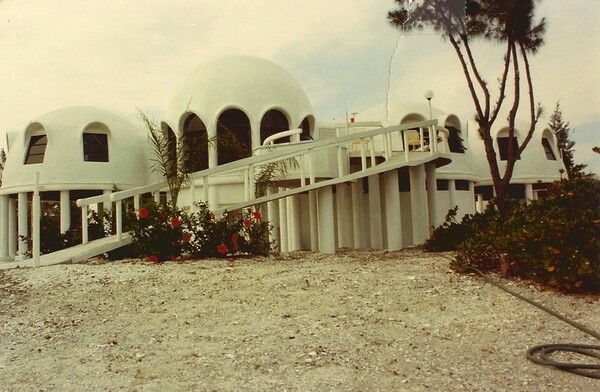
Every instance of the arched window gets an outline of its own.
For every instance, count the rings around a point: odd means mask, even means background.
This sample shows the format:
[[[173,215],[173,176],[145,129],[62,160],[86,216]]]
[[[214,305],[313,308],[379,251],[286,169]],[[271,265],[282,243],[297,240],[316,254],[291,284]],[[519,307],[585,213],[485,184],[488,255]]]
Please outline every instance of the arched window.
[[[463,140],[461,136],[461,131],[457,128],[452,126],[446,125],[446,130],[447,128],[449,132],[448,141],[450,152],[455,153],[465,153],[466,149],[463,144]]]
[[[183,126],[182,139],[182,147],[184,171],[188,173],[204,170],[208,168],[208,136],[206,127],[200,118],[196,114],[192,113],[185,119]],[[174,135],[169,134],[169,141],[173,140]],[[175,144],[174,148],[177,149]]]
[[[408,143],[408,150],[410,151],[417,150],[421,148],[420,132],[420,128],[412,128],[406,131],[407,135]],[[401,120],[400,124],[404,124],[414,122],[418,122],[425,121],[425,119],[421,114],[413,113],[406,116]],[[423,139],[424,137],[423,145],[428,147],[429,143],[429,134],[428,129],[425,128],[423,131]],[[404,146],[404,140],[401,140],[405,150],[407,146]]]
[[[313,139],[310,133],[311,128],[310,124],[309,119],[308,117],[305,117],[301,124],[299,128],[301,128],[302,132],[300,136],[300,140],[302,141],[307,140],[313,140]]]
[[[512,144],[512,149],[513,154],[516,154],[519,148],[519,144],[516,130],[512,139],[512,143],[508,135],[508,130],[504,129],[499,133],[497,137],[498,151],[500,156],[500,160],[504,161],[508,160],[509,152],[509,148],[511,144]],[[519,161],[521,159],[520,155],[516,157]]]
[[[556,155],[552,146],[554,145],[553,140],[554,140],[553,136],[550,131],[546,129],[543,134],[542,140],[542,144],[547,160],[557,160]]]
[[[32,123],[27,127],[26,132],[26,137],[29,137],[29,142],[26,154],[24,158],[24,164],[32,164],[43,163],[46,149],[48,142],[47,136],[43,127],[40,123]]]
[[[83,157],[85,162],[109,162],[109,145],[108,137],[109,129],[104,124],[98,123],[91,123],[85,127],[82,137],[83,139]]]
[[[288,121],[286,117],[280,110],[272,109],[265,113],[263,117],[261,122],[260,135],[260,141],[262,145],[266,138],[275,134],[281,132],[289,130],[289,125]],[[274,141],[276,143],[280,143],[289,142],[289,137]]]
[[[231,162],[251,156],[251,131],[250,122],[245,113],[237,109],[229,109],[222,113],[219,118],[217,123],[218,163],[219,165]]]
[[[177,139],[174,132],[171,127],[167,123],[161,123],[161,127],[163,135],[166,139],[167,144],[168,162],[167,161],[168,167],[164,169],[168,170],[167,171],[167,175],[170,176],[176,175],[177,165],[177,158],[178,160],[177,151]]]

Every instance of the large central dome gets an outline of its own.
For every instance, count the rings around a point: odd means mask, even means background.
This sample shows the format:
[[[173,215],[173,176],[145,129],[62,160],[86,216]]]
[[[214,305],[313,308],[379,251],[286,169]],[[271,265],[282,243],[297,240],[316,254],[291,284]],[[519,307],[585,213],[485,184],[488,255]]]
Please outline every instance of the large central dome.
[[[180,129],[182,116],[185,112],[193,112],[205,121],[208,128],[212,127],[221,112],[229,108],[235,108],[244,111],[249,117],[251,122],[259,121],[263,114],[272,108],[283,109],[289,117],[291,126],[297,127],[307,115],[312,115],[312,107],[306,94],[297,81],[285,70],[272,62],[260,58],[245,56],[229,56],[209,62],[199,67],[187,81],[183,84],[174,96],[169,108],[168,121],[173,129]]]

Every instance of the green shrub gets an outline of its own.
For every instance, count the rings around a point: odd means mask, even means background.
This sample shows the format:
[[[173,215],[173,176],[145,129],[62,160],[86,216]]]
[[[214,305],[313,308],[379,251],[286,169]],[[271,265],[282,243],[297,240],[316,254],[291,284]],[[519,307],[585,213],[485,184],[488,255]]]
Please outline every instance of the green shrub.
[[[466,270],[470,266],[489,271],[496,271],[506,276],[521,276],[564,291],[581,291],[596,292],[600,290],[600,244],[598,240],[600,232],[600,186],[597,180],[590,178],[584,178],[575,180],[562,180],[551,185],[545,198],[524,205],[514,202],[500,213],[495,209],[488,209],[485,213],[463,218],[462,229],[445,227],[439,230],[447,237],[450,230],[464,232],[464,239],[456,247],[458,254],[453,267],[458,270]]]
[[[209,209],[206,203],[196,203],[197,211],[191,214],[165,206],[160,206],[153,202],[141,208],[137,213],[133,223],[131,231],[133,238],[132,247],[138,256],[147,257],[152,261],[163,261],[175,259],[184,253],[194,258],[217,257],[246,254],[255,255],[264,255],[269,253],[271,249],[269,234],[271,227],[268,222],[263,221],[260,213],[256,210],[248,210],[230,213],[224,212],[221,217],[216,217]]]

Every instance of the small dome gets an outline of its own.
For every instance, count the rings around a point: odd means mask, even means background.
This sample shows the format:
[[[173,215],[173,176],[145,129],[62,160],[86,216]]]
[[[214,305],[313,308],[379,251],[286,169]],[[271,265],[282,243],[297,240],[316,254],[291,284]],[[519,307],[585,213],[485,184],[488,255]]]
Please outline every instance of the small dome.
[[[142,129],[133,125],[111,112],[93,107],[70,107],[45,114],[32,121],[24,130],[13,137],[3,175],[2,193],[10,193],[31,190],[35,172],[40,172],[40,182],[46,191],[80,189],[111,189],[115,187],[122,189],[145,184],[147,180],[148,165],[147,152],[147,136]]]

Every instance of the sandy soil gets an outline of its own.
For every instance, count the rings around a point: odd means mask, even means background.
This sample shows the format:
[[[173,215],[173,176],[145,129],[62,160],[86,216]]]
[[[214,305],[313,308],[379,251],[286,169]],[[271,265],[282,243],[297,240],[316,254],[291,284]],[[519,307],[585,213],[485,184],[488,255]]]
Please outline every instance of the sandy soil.
[[[141,261],[109,262],[94,259],[81,264],[0,272],[0,391],[78,391],[85,390],[128,391],[272,391],[411,391],[438,390],[585,391],[600,390],[600,381],[533,364],[525,358],[525,352],[531,345],[562,342],[599,344],[592,338],[474,276],[463,276],[452,273],[445,258],[410,249],[400,252],[366,252],[350,251],[329,255],[301,252],[264,258],[198,261],[157,265]],[[600,328],[600,302],[595,299],[566,296],[519,283],[509,283],[510,287],[596,329]]]

